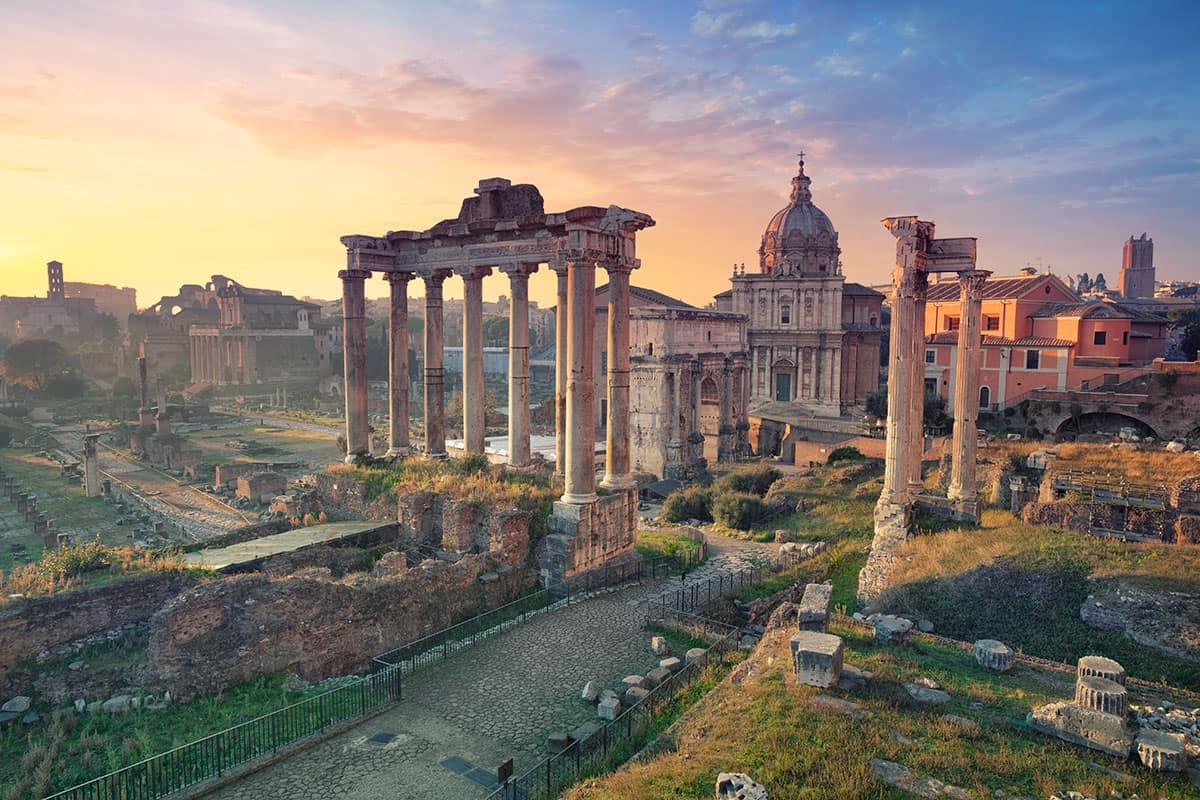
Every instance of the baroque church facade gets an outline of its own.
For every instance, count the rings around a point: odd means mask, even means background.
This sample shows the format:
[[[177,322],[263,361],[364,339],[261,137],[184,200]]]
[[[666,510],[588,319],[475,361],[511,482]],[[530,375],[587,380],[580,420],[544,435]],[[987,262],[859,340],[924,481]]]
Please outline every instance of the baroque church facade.
[[[882,325],[883,295],[859,284],[845,282],[837,232],[828,216],[812,202],[811,182],[800,160],[798,174],[793,178],[789,204],[772,217],[761,239],[758,271],[734,268],[731,289],[716,296],[716,309],[746,316],[750,371],[750,415],[769,421],[795,425],[803,420],[839,418],[864,404],[867,395],[878,390]]]

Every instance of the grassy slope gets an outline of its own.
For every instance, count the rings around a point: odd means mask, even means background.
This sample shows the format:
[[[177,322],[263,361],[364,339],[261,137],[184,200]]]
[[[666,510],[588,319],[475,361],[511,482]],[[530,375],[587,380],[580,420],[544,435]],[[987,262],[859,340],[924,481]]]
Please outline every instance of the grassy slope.
[[[1110,797],[1114,789],[1130,796],[1175,798],[1194,797],[1194,790],[1179,779],[1157,777],[1137,766],[1024,730],[1020,725],[1030,706],[1063,698],[1070,690],[1070,677],[1020,666],[1004,676],[978,669],[970,655],[948,647],[919,643],[903,648],[879,648],[857,629],[834,629],[846,639],[846,660],[876,674],[867,689],[851,694],[829,691],[866,706],[873,716],[861,722],[811,706],[809,700],[819,690],[797,685],[791,672],[786,630],[769,635],[754,656],[755,674],[739,686],[727,680],[684,716],[679,728],[678,751],[624,767],[613,775],[583,783],[566,794],[566,800],[613,800],[710,798],[717,773],[742,770],[766,785],[773,798],[912,798],[879,782],[868,765],[874,756],[897,761],[915,771],[972,790],[975,797],[990,797],[996,789],[1025,796],[1048,797],[1052,791],[1078,790],[1095,797]],[[935,678],[954,696],[951,704],[934,710],[923,709],[910,700],[900,684],[918,675]],[[981,726],[979,732],[966,732],[940,716],[947,712],[974,719]],[[1089,761],[1133,774],[1133,783],[1118,782]],[[912,741],[899,742],[893,731]]]

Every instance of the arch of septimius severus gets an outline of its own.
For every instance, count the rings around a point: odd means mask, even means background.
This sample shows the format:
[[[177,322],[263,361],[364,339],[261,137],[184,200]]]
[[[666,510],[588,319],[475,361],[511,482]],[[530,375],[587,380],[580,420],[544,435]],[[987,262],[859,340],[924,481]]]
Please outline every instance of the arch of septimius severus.
[[[978,521],[979,509],[976,481],[976,460],[979,377],[981,351],[981,305],[983,288],[990,271],[976,269],[976,238],[934,239],[935,224],[908,216],[885,218],[882,222],[897,239],[893,284],[884,485],[875,510],[875,533],[868,561],[859,577],[859,597],[866,602],[886,587],[898,548],[912,533],[914,508],[919,501],[939,507],[959,519]],[[961,319],[958,336],[950,485],[946,499],[924,495],[921,467],[924,444],[924,394],[925,304],[929,273],[957,273],[960,285]]]
[[[482,280],[495,269],[508,275],[511,287],[509,397],[509,448],[511,465],[526,466],[530,460],[528,281],[543,263],[556,273],[558,288],[557,351],[557,467],[566,488],[551,517],[552,534],[545,539],[539,556],[546,580],[571,579],[598,567],[633,558],[637,502],[629,455],[629,275],[641,264],[635,255],[635,233],[655,224],[650,215],[617,207],[584,206],[557,213],[546,213],[537,187],[495,178],[481,180],[473,197],[464,198],[459,215],[423,231],[392,231],[383,236],[351,235],[340,238],[347,249],[347,267],[339,273],[343,289],[347,461],[370,453],[366,351],[365,280],[379,272],[390,283],[389,457],[408,453],[407,285],[419,277],[425,285],[424,452],[430,458],[446,457],[443,379],[443,283],[454,275],[464,280],[464,440],[467,453],[484,453],[484,402]],[[597,496],[595,476],[595,269],[604,268],[609,276],[607,446],[603,496]]]

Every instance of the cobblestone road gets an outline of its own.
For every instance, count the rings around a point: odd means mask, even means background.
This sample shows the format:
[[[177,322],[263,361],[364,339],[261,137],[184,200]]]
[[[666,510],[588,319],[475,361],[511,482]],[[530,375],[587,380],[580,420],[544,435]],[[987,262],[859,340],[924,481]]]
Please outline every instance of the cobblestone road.
[[[660,593],[673,582],[656,582],[593,598],[539,617],[408,678],[404,702],[345,733],[210,795],[219,800],[443,800],[481,798],[489,792],[484,786],[441,765],[442,760],[458,757],[490,773],[507,758],[515,757],[517,773],[534,765],[543,756],[545,737],[594,718],[594,712],[577,699],[579,691],[588,679],[612,686],[627,674],[643,673],[658,663],[648,646],[641,600]],[[688,584],[724,570],[748,565],[754,558],[747,555],[771,550],[712,537],[709,562],[690,576]],[[372,742],[378,734],[395,735],[389,743]]]

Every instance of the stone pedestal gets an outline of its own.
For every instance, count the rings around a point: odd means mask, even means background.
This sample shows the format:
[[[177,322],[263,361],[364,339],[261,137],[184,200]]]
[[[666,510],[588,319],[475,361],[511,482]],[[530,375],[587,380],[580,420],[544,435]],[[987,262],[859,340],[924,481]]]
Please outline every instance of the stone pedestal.
[[[974,651],[977,662],[982,667],[996,671],[1007,671],[1011,666],[1014,660],[1014,653],[1008,646],[998,640],[984,639],[974,642]]]
[[[874,536],[867,562],[859,576],[858,599],[863,605],[882,592],[887,586],[892,571],[895,565],[896,551],[910,536],[914,526],[912,505],[906,502],[894,502],[884,503],[882,496],[874,511]]]
[[[827,627],[829,610],[832,594],[832,586],[828,584],[817,584],[809,583],[806,587],[797,609],[797,620],[800,631],[805,631],[825,633]]]
[[[839,637],[825,633],[802,631],[790,639],[794,670],[798,681],[804,684],[821,688],[829,688],[836,685],[841,675],[843,659],[843,640]]]
[[[408,454],[410,448],[409,433],[410,410],[409,406],[408,319],[408,282],[414,277],[412,273],[393,272],[386,275],[390,288],[389,327],[389,447],[386,454],[390,458],[397,458]]]
[[[549,523],[551,533],[544,538],[537,552],[545,584],[549,586],[563,582],[582,583],[589,573],[597,573],[611,567],[620,570],[623,565],[636,563],[640,558],[635,551],[637,502],[636,490],[624,490],[601,496],[594,503],[580,504],[555,501]]]
[[[345,392],[347,462],[353,462],[357,457],[371,454],[368,424],[368,390],[366,356],[366,330],[364,282],[371,272],[359,269],[346,269],[338,273],[343,282],[344,370]]]

